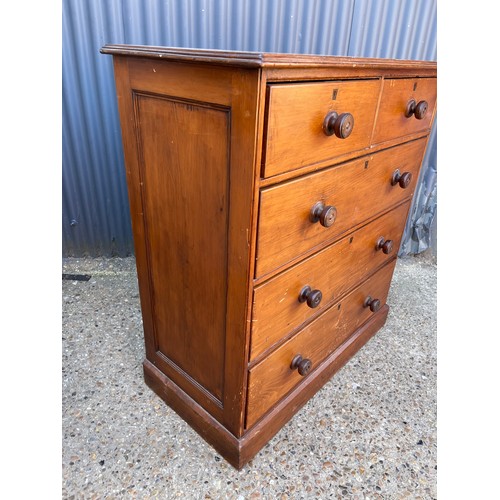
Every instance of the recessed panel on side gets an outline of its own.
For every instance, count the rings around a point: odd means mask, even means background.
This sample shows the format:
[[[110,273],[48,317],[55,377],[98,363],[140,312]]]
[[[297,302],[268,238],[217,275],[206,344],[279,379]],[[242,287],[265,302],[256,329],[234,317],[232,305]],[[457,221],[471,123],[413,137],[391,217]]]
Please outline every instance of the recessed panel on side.
[[[223,398],[224,363],[226,323],[228,223],[229,152],[230,112],[225,108],[155,96],[137,95],[135,101],[137,127],[139,136],[142,194],[151,288],[154,313],[154,328],[158,352],[176,369],[182,372],[221,402]]]

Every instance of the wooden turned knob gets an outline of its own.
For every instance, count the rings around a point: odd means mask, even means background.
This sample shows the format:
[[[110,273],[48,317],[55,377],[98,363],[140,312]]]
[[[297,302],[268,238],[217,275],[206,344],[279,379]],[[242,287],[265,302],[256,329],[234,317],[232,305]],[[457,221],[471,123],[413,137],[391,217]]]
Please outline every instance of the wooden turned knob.
[[[307,302],[307,305],[311,308],[316,308],[320,303],[322,299],[322,292],[319,290],[312,290],[310,286],[306,285],[308,286],[304,286],[300,292],[298,299],[300,303]]]
[[[428,103],[425,101],[420,101],[416,106],[414,113],[415,117],[416,118],[420,120],[424,118],[427,112],[428,108]]]
[[[326,206],[321,202],[316,202],[312,208],[310,214],[310,218],[311,222],[315,223],[319,221],[322,226],[327,227],[332,226],[335,220],[337,215],[337,211],[334,206],[326,205]]]
[[[363,307],[369,307],[372,312],[376,312],[380,309],[381,305],[381,303],[379,299],[374,299],[370,296],[368,296],[365,300]]]
[[[391,253],[393,249],[393,241],[391,240],[385,240],[382,236],[377,242],[376,247],[377,251],[381,249],[383,253],[387,255]]]
[[[325,135],[329,136],[334,135],[339,138],[344,139],[350,136],[352,132],[354,125],[354,119],[352,114],[348,113],[343,113],[339,115],[336,111],[330,111],[326,116],[323,123],[323,130]]]
[[[424,118],[427,112],[428,108],[428,103],[424,100],[417,102],[412,98],[408,103],[405,110],[405,115],[408,119],[414,114],[415,118],[420,120]]]
[[[396,169],[393,175],[391,181],[391,183],[394,187],[397,183],[402,189],[406,189],[410,184],[412,179],[412,175],[411,172],[408,172],[400,173],[399,169]]]
[[[312,367],[312,362],[311,360],[306,358],[302,358],[302,354],[297,354],[293,359],[291,363],[290,368],[293,370],[298,369],[298,373],[302,376],[304,376],[308,374]]]

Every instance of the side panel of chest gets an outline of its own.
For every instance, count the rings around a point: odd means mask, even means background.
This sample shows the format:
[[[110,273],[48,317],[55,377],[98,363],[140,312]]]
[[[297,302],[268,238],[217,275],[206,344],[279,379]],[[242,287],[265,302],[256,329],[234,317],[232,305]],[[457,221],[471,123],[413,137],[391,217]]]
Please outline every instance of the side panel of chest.
[[[240,388],[245,382],[247,321],[251,266],[249,238],[252,216],[259,73],[255,71],[129,58],[118,59],[115,63],[136,255],[146,346],[147,360],[235,435],[241,434],[244,405]]]
[[[103,48],[103,52],[113,54],[146,348],[145,382],[235,467],[240,468],[383,326],[390,307],[386,303],[397,251],[435,112],[435,64],[412,61],[378,60],[115,45]]]
[[[229,155],[229,110],[159,97],[138,95],[136,99],[136,118],[142,162],[140,167],[152,304],[155,314],[155,337],[157,353],[178,370],[183,372],[221,404],[223,391],[226,299],[228,277],[227,260],[228,235]]]

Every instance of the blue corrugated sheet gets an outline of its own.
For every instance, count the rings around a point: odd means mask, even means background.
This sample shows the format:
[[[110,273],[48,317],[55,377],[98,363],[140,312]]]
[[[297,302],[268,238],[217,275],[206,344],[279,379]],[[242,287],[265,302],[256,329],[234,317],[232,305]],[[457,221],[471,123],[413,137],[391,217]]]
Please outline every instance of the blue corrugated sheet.
[[[105,43],[136,44],[292,53],[301,53],[436,60],[436,0],[272,0],[63,0],[63,255],[127,255],[133,253],[133,247],[112,63],[112,57],[99,54],[99,50]],[[401,249],[402,254],[419,253],[430,245],[429,233],[436,209],[436,128],[434,126]]]

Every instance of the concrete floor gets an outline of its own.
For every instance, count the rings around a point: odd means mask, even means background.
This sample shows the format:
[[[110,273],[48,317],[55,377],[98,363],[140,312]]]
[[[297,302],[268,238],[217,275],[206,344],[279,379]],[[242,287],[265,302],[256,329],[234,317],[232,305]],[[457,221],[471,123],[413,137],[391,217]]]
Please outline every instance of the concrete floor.
[[[388,301],[392,308],[385,326],[265,447],[243,470],[238,472],[227,463],[143,383],[142,364],[144,356],[141,316],[134,259],[63,259],[63,273],[92,275],[88,282],[63,280],[63,498],[101,498],[274,499],[328,498],[371,499],[436,499],[436,266],[431,255],[399,259]]]

